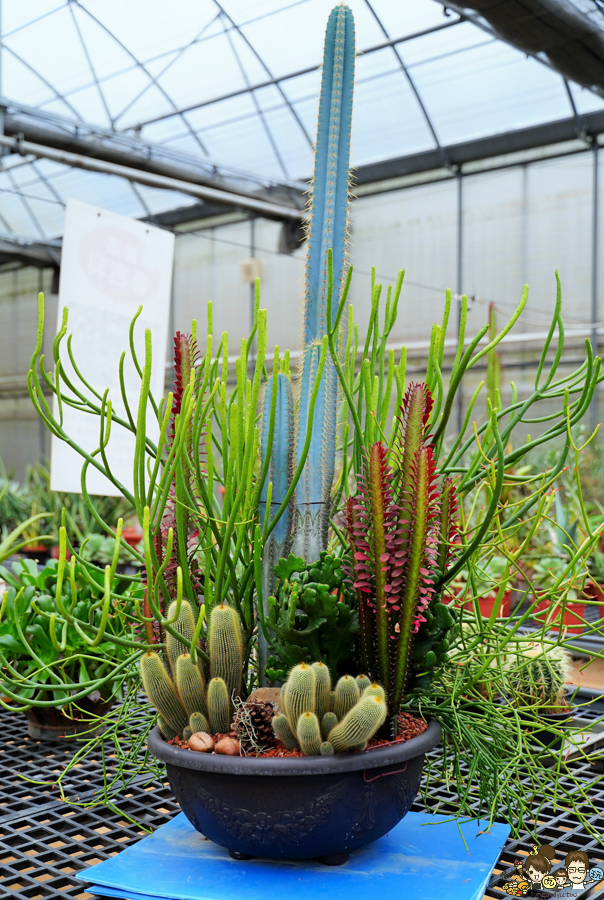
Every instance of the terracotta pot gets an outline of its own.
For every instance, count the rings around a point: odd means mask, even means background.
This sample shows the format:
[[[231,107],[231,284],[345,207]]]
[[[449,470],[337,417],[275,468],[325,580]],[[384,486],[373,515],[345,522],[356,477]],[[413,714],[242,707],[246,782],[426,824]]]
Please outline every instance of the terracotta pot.
[[[556,613],[555,617],[548,626],[552,630],[560,630],[564,628],[571,632],[577,633],[582,631],[585,626],[584,622],[585,616],[585,603],[571,601],[566,603],[564,611],[559,608]],[[532,614],[532,618],[539,622],[543,623],[546,619],[551,607],[551,602],[547,599],[538,602]]]
[[[66,716],[61,709],[53,707],[32,707],[25,712],[28,722],[28,736],[36,740],[43,740],[58,741],[73,740],[80,734],[91,730],[95,722],[95,717],[104,715],[113,705],[113,700],[106,702],[102,700],[92,701],[87,698],[76,703],[82,712],[77,711],[77,719]],[[106,727],[101,722],[94,730],[94,734],[100,734]]]
[[[481,616],[488,618],[490,617],[497,598],[497,592],[494,591],[483,597],[479,598],[478,602],[481,614]],[[505,591],[501,600],[497,614],[498,617],[507,617],[511,614],[512,598],[512,588]],[[474,608],[471,599],[464,602],[463,606],[471,612]],[[456,606],[463,605],[456,601]]]
[[[50,556],[52,559],[59,560],[60,556],[60,549],[59,545],[53,545],[50,549]],[[70,550],[66,547],[66,561],[70,561],[72,555]]]
[[[133,526],[122,529],[122,537],[130,547],[135,548],[143,538],[143,534],[141,530],[134,526]]]

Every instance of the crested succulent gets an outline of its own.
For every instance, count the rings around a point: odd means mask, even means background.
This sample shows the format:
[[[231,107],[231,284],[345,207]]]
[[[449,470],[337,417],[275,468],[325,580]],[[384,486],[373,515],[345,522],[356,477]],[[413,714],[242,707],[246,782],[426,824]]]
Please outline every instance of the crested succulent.
[[[210,733],[227,733],[230,728],[233,698],[240,696],[243,660],[240,619],[236,611],[223,604],[214,607],[210,616],[210,673],[222,672],[228,676],[228,683],[221,677],[213,675],[206,687],[203,663],[193,663],[191,640],[194,635],[195,623],[190,605],[183,599],[180,614],[176,616],[177,609],[171,607],[175,633],[167,642],[171,648],[170,666],[173,678],[168,672],[159,654],[153,651],[146,652],[139,661],[144,690],[160,715],[158,722],[161,732],[167,739],[203,731]],[[176,655],[181,646],[185,651]],[[179,641],[180,636],[189,643]]]
[[[365,675],[360,681],[364,691],[360,693],[358,680],[351,676],[341,676],[334,691],[330,691],[331,684],[327,667],[321,663],[307,664],[303,663],[293,668],[281,691],[281,704],[284,711],[273,718],[273,729],[276,737],[280,739],[288,749],[299,749],[306,755],[330,755],[334,752],[363,748],[383,722],[386,714],[384,690],[378,684],[372,684]],[[375,714],[375,700],[380,706],[383,716]],[[331,743],[331,734],[336,731],[336,744]],[[325,708],[331,703],[332,695],[335,711]],[[335,730],[346,722],[346,729],[339,732]],[[375,721],[375,727],[372,731],[369,724]],[[356,718],[348,718],[356,710]]]
[[[454,512],[453,486],[447,482],[445,492],[448,502],[441,508],[440,500],[442,492],[436,479],[434,459],[428,428],[432,407],[432,398],[426,384],[411,384],[406,393],[394,437],[389,448],[379,441],[372,444],[357,480],[357,494],[347,500],[346,525],[352,563],[351,576],[357,596],[362,659],[370,674],[379,679],[387,694],[389,714],[394,726],[411,666],[413,639],[436,600],[435,586],[450,553],[450,518]],[[446,522],[440,520],[444,508]]]

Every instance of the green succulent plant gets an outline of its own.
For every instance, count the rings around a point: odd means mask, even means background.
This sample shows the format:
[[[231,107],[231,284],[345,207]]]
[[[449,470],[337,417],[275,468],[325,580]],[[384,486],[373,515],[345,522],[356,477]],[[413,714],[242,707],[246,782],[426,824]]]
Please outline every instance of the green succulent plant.
[[[14,700],[11,709],[50,706],[59,708],[91,698],[108,700],[121,698],[125,683],[134,680],[133,661],[127,638],[135,645],[135,605],[142,599],[143,591],[139,582],[123,579],[109,568],[105,574],[73,558],[66,577],[62,577],[60,563],[52,559],[40,572],[34,560],[20,560],[8,568],[0,565],[0,578],[7,586],[0,614],[0,653],[3,658],[1,693]],[[59,624],[66,609],[71,611],[72,623]],[[89,631],[94,631],[98,638],[89,637]]]
[[[321,660],[326,663],[333,679],[354,655],[358,632],[358,621],[355,596],[347,582],[342,559],[321,550],[318,560],[310,564],[292,554],[281,560],[274,570],[276,587],[274,595],[268,598],[268,613],[263,624],[270,655],[267,660],[266,674],[269,681],[283,681],[288,671],[298,663]]]

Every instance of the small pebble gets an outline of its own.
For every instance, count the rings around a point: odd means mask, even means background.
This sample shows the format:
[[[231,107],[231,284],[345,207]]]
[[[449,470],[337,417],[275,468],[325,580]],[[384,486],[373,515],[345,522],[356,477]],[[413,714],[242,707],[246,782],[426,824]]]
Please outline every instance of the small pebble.
[[[192,734],[188,741],[188,745],[190,749],[200,752],[211,752],[214,750],[215,746],[213,738],[208,734],[204,732],[196,732],[198,733]]]
[[[239,755],[239,744],[237,740],[229,737],[224,737],[214,745],[214,750],[216,754],[235,756],[233,755]]]

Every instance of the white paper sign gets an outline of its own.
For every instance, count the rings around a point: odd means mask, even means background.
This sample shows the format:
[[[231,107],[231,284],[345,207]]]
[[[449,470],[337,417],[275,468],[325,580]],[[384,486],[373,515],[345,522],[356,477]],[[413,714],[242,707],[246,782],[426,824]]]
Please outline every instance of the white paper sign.
[[[127,399],[135,422],[141,381],[134,366],[129,349],[129,326],[140,304],[143,308],[135,327],[135,346],[141,369],[144,363],[144,337],[146,327],[152,331],[152,367],[151,390],[158,403],[164,392],[166,349],[175,235],[158,228],[75,200],[67,200],[62,251],[57,331],[61,328],[63,308],[68,307],[68,335],[72,334],[72,346],[75,362],[84,379],[102,396],[107,387],[115,415],[127,418],[119,384],[119,363],[122,352],[127,351],[124,369]],[[80,492],[83,458],[64,442],[53,436],[51,448],[51,488],[57,491]],[[113,422],[106,454],[112,471],[121,484],[133,491],[133,457],[135,438],[131,432]],[[63,405],[63,426],[66,433],[88,453],[99,448],[100,418]],[[91,494],[119,495],[115,486],[93,467],[88,466],[87,488]],[[67,355],[67,335],[62,342],[61,357],[67,376],[85,395],[90,395],[78,380]],[[147,415],[147,431],[153,441],[159,432],[155,419]],[[54,414],[58,419],[58,403],[54,399]]]

